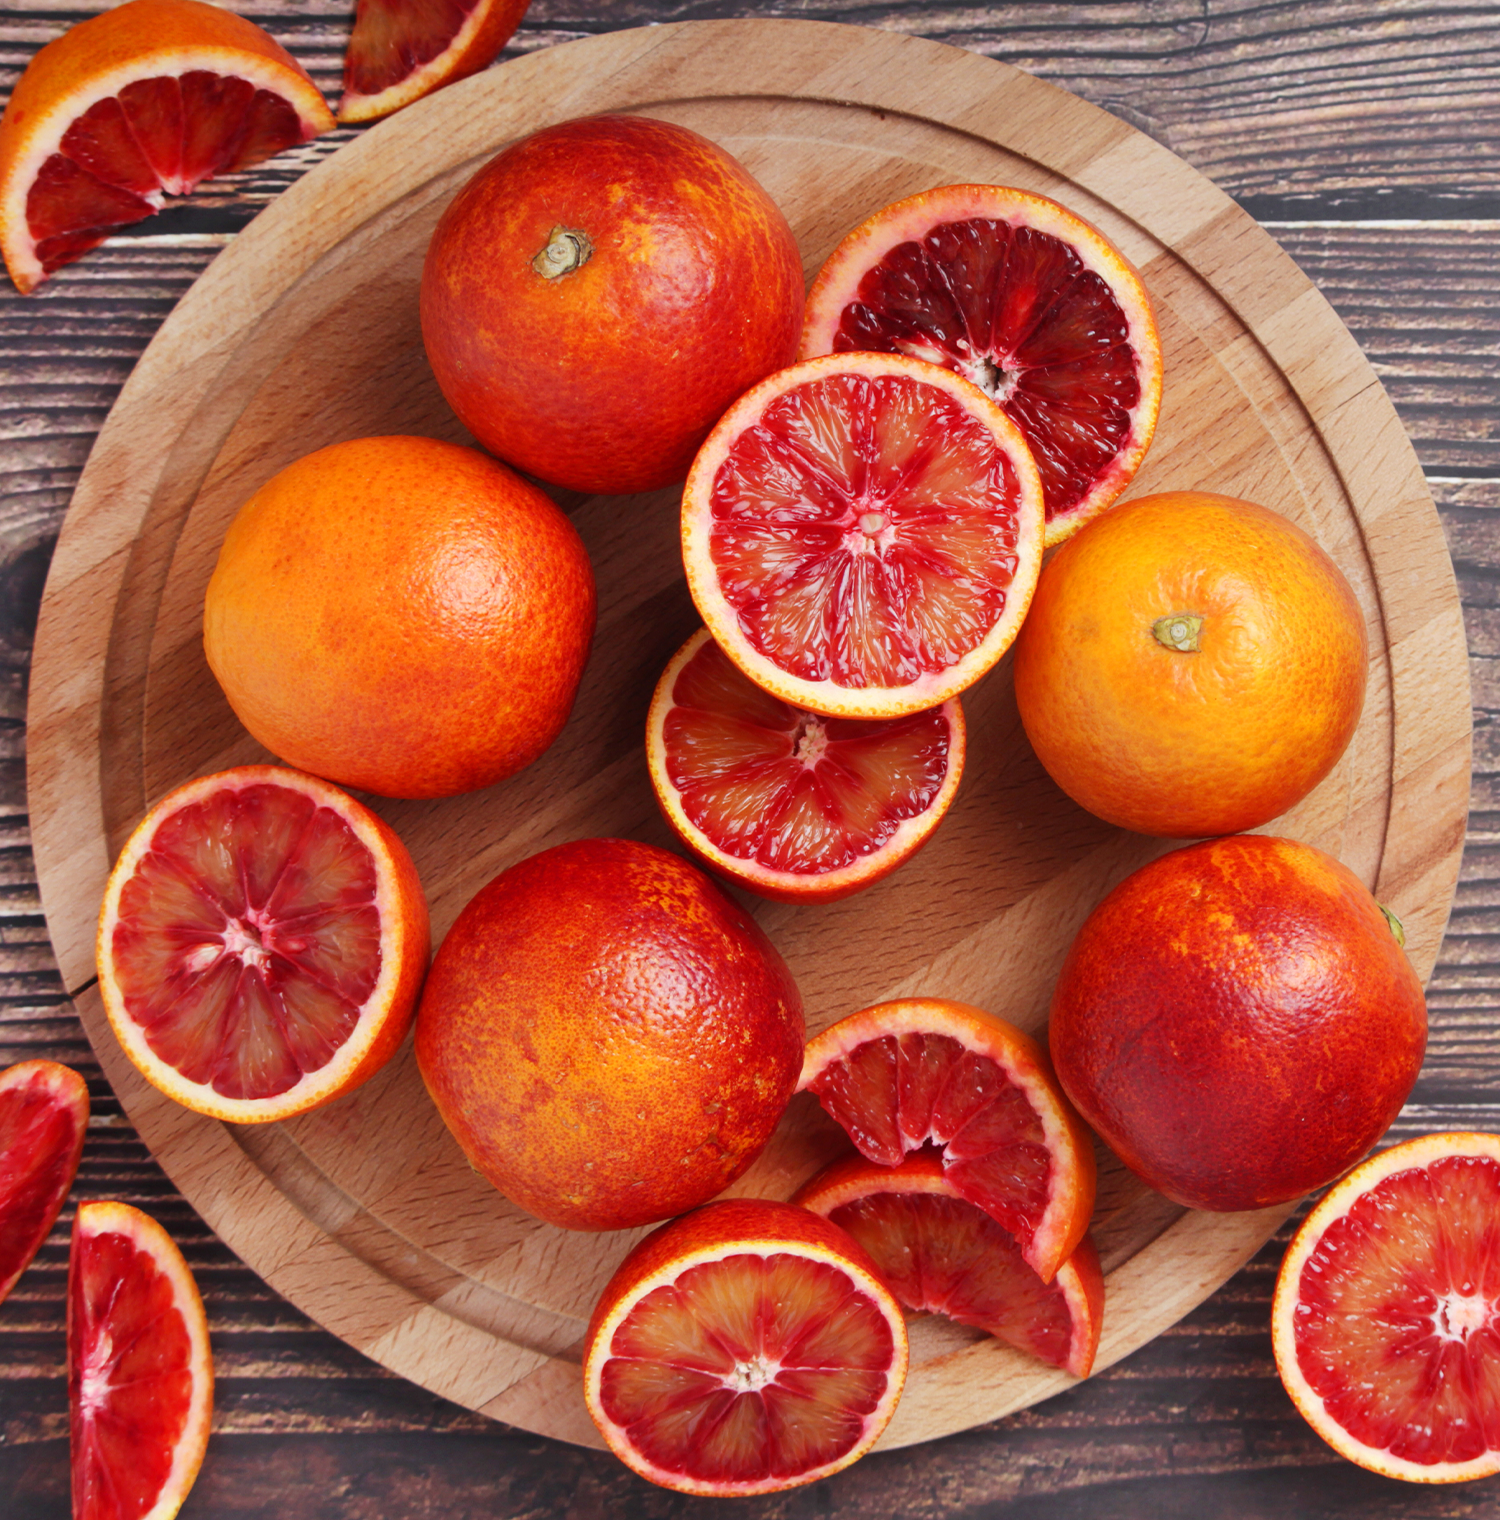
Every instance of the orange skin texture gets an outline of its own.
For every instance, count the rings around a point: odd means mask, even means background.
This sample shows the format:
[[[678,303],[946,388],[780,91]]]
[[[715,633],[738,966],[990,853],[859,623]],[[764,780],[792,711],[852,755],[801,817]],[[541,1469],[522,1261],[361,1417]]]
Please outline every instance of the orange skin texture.
[[[1128,877],[1094,910],[1068,952],[1051,1006],[1050,1045],[1058,1077],[1077,1109],[1124,1162],[1154,1188],[1188,1206],[1225,1212],[1289,1202],[1334,1180],[1368,1151],[1393,1121],[1415,1082],[1426,1043],[1426,1013],[1421,984],[1373,897],[1347,867],[1306,843],[1264,836],[1235,836],[1175,850]]]
[[[1203,492],[1171,492],[1123,503],[1088,524],[1046,564],[1015,646],[1015,690],[1027,737],[1054,781],[1079,804],[1108,822],[1149,835],[1184,838],[1233,833],[1262,825],[1301,801],[1334,767],[1355,731],[1363,705],[1368,657],[1364,617],[1342,572],[1311,538],[1288,520],[1256,504]],[[1156,620],[1184,612],[1204,618],[1197,652],[1170,649],[1152,635]]]
[[[461,420],[488,449],[540,478],[589,493],[629,493],[662,487],[684,478],[700,443],[736,396],[794,359],[801,329],[804,287],[800,256],[785,218],[759,184],[722,149],[688,129],[646,118],[607,115],[562,123],[507,147],[459,192],[433,234],[422,276],[420,306],[426,351],[442,391]],[[531,268],[558,226],[587,236],[593,252],[578,268],[549,280]]]
[[[592,570],[578,533],[542,491],[476,451],[426,438],[390,437],[349,441],[304,457],[274,476],[244,505],[229,529],[205,602],[204,642],[207,659],[236,714],[254,737],[289,764],[344,785],[396,798],[442,797],[489,786],[528,765],[550,746],[566,722],[589,651],[597,606]]]
[[[693,866],[666,851],[635,841],[594,839],[556,846],[495,877],[464,909],[437,953],[417,1014],[416,1052],[420,1068],[438,1110],[475,1167],[519,1207],[556,1225],[585,1230],[620,1229],[660,1220],[702,1203],[742,1174],[767,1140],[795,1089],[802,1062],[803,1019],[800,995],[782,959],[757,925]]]

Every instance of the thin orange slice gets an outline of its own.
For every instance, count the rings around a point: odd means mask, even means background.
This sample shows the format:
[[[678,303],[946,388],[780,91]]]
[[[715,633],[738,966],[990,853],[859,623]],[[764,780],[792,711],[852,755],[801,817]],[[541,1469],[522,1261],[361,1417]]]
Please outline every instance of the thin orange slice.
[[[1092,1370],[1102,1326],[1104,1281],[1096,1248],[1087,1233],[1048,1284],[1024,1261],[1014,1236],[980,1208],[958,1196],[936,1155],[917,1153],[896,1167],[881,1167],[859,1156],[832,1163],[801,1189],[792,1201],[839,1225],[863,1246],[900,1302],[911,1311],[936,1313],[981,1330],[1080,1379]]]
[[[358,0],[353,28],[344,61],[343,93],[336,112],[339,123],[356,123],[377,120],[441,88],[485,69],[511,38],[531,0]]]
[[[751,683],[703,630],[695,634],[670,662],[657,686],[647,719],[647,756],[657,800],[681,840],[708,866],[764,897],[793,902],[827,902],[849,895],[881,879],[914,854],[936,829],[958,788],[965,750],[965,724],[957,697],[937,708],[886,721],[828,718],[790,706]]]
[[[0,1072],[0,1301],[4,1300],[47,1237],[73,1184],[83,1147],[89,1114],[89,1097],[83,1078],[70,1068],[48,1060],[30,1060]]]
[[[101,912],[97,956],[104,1006],[122,1047],[150,1082],[186,1106],[217,1118],[243,1123],[277,1121],[327,1102],[364,1082],[395,1053],[411,1021],[429,950],[428,913],[416,871],[404,846],[384,822],[337,788],[303,773],[272,766],[248,766],[197,779],[172,792],[147,814],[128,841],[109,879]]]
[[[1277,1280],[1272,1312],[1273,1346],[1278,1370],[1294,1404],[1321,1437],[1348,1460],[1388,1477],[1435,1484],[1480,1478],[1500,1472],[1500,1135],[1444,1132],[1409,1141],[1366,1160],[1335,1185],[1309,1214],[1286,1252]]]
[[[844,1018],[808,1042],[798,1091],[811,1090],[867,1159],[881,1166],[897,1167],[909,1153],[930,1145],[940,1147],[944,1174],[958,1195],[986,1211],[1017,1238],[1025,1261],[1048,1283],[1081,1241],[1093,1209],[1097,1172],[1091,1138],[1058,1086],[1046,1054],[1034,1040],[1004,1020],[972,1006],[943,999],[911,998],[876,1005]]]
[[[82,1202],[74,1224],[68,1276],[67,1330],[73,1520],[172,1520],[191,1489],[206,1450],[212,1413],[213,1371],[206,1318],[199,1292],[178,1248],[155,1220],[123,1202]]]
[[[1130,483],[1150,443],[1160,406],[1163,360],[1154,316],[1141,278],[1115,246],[1087,222],[1048,197],[994,185],[954,185],[922,192],[882,209],[849,234],[828,259],[809,293],[801,356],[858,350],[905,353],[949,367],[972,380],[999,403],[1025,436],[1041,474],[1046,502],[1046,542],[1053,545],[1107,507]]]
[[[946,369],[903,356],[856,353],[817,358],[773,375],[739,399],[716,426],[693,462],[682,503],[684,561],[691,594],[713,638],[752,681],[790,705],[837,717],[891,718],[942,705],[991,669],[1014,639],[1036,584],[1042,545],[1042,487],[1029,451],[1014,424],[978,388]]]
[[[251,165],[330,129],[334,121],[315,85],[291,56],[256,24],[201,0],[129,0],[73,27],[39,52],[25,71],[0,121],[0,249],[15,285],[24,294],[113,233],[160,210],[166,195],[185,195],[204,179]]]
[[[583,1388],[589,1411],[611,1449],[639,1475],[681,1493],[739,1497],[789,1489],[837,1472],[865,1453],[888,1424],[905,1381],[908,1342],[902,1312],[863,1249],[842,1230],[802,1208],[755,1200],[733,1200],[706,1205],[652,1232],[628,1255],[602,1293],[586,1335]]]

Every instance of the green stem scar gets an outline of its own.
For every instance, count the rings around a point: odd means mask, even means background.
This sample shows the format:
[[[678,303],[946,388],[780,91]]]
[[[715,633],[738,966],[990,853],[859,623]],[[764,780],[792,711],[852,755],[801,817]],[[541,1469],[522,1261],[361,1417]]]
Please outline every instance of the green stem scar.
[[[1199,652],[1199,636],[1205,620],[1202,616],[1190,613],[1177,613],[1160,618],[1152,624],[1152,634],[1163,647],[1180,652]]]
[[[573,272],[587,262],[592,253],[592,243],[586,233],[558,225],[551,230],[547,244],[531,261],[531,268],[544,279],[555,279]]]
[[[1406,942],[1404,929],[1399,919],[1388,909],[1382,904],[1377,904],[1385,918],[1399,946],[1404,947]]]

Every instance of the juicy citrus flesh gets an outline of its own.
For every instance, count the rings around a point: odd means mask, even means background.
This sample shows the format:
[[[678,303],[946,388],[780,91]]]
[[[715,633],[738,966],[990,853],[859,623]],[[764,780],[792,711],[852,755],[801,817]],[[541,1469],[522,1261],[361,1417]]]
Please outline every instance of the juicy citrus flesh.
[[[22,1062],[0,1074],[0,1301],[6,1297],[46,1237],[72,1185],[82,1149],[89,1112],[87,1088],[79,1074],[48,1060]]]
[[[212,1369],[202,1303],[179,1252],[158,1224],[124,1204],[82,1204],[74,1232],[68,1284],[69,1401],[74,1515],[81,1520],[166,1520],[176,1512],[196,1475],[207,1439],[212,1395]]]
[[[950,773],[953,728],[948,712],[936,708],[888,721],[828,718],[799,709],[763,691],[743,675],[711,639],[706,639],[675,677],[663,726],[667,776],[691,825],[728,856],[779,873],[819,877],[852,865],[886,846],[904,823],[927,812],[937,800]]]
[[[1359,1195],[1320,1232],[1294,1282],[1293,1334],[1297,1369],[1321,1402],[1325,1421],[1357,1442],[1363,1453],[1338,1443],[1344,1454],[1371,1466],[1389,1460],[1434,1472],[1453,1465],[1484,1463],[1486,1472],[1500,1468],[1500,1156],[1454,1154],[1387,1176]]]
[[[711,1492],[754,1492],[789,1486],[849,1455],[868,1434],[868,1421],[885,1399],[896,1354],[889,1319],[868,1293],[839,1266],[790,1252],[735,1253],[686,1268],[674,1280],[642,1295],[615,1329],[600,1377],[600,1405],[662,1482],[675,1473]]]
[[[382,931],[376,860],[345,819],[297,789],[265,783],[213,791],[164,818],[122,889],[109,947],[114,979],[125,1009],[156,1056],[185,1077],[229,1099],[266,1099],[285,1092],[329,1062],[349,1039],[381,975]]]
[[[354,33],[345,59],[344,91],[372,97],[401,81],[445,52],[478,6],[478,0],[386,0],[358,0]]]
[[[847,373],[813,378],[777,394],[733,441],[712,482],[709,552],[724,597],[757,653],[801,680],[849,688],[898,687],[949,669],[978,647],[1004,614],[1021,562],[1021,482],[1007,452],[980,420],[949,394],[907,375]]]

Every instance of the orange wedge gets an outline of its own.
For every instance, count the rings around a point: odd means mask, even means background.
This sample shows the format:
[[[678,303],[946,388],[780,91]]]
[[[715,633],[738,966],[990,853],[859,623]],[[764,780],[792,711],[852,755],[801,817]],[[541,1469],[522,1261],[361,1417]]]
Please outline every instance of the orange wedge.
[[[0,250],[17,289],[25,293],[121,228],[154,214],[168,195],[185,195],[206,178],[245,167],[330,129],[334,121],[317,89],[292,56],[254,23],[200,0],[131,0],[72,28],[40,51],[23,74],[0,121]]]
[[[377,120],[446,85],[473,75],[489,65],[512,35],[529,6],[529,0],[358,0],[353,29],[344,60],[344,87],[336,115],[342,124]]]

